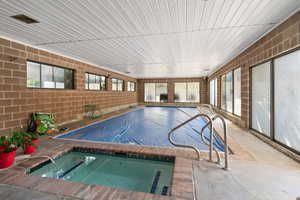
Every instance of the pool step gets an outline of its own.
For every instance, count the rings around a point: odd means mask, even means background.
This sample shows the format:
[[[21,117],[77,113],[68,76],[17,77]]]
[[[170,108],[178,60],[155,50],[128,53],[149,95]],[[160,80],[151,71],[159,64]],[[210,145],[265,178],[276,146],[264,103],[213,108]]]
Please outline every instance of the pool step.
[[[151,193],[153,193],[153,195],[156,191],[159,180],[161,173],[161,171],[157,171],[154,179],[152,185],[150,192]]]
[[[168,186],[164,186],[162,190],[162,191],[161,195],[165,195],[166,196],[170,194],[168,192],[169,188]]]

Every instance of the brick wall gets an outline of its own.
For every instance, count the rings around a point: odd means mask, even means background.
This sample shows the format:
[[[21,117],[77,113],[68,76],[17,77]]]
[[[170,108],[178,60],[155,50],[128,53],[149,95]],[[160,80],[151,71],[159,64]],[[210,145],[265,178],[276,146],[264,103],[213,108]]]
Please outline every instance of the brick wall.
[[[118,107],[130,104],[137,103],[137,96],[136,92],[126,92],[127,82],[125,82],[125,92],[111,91],[111,79],[108,79],[108,91],[88,91],[84,89],[85,85],[85,72],[89,72],[121,79],[127,81],[136,81],[136,79],[106,70],[77,61],[57,55],[53,54],[27,46],[0,38],[0,134],[6,134],[17,127],[25,126],[30,112],[49,112],[55,114],[59,123],[76,119],[84,113],[84,104],[96,104],[98,110],[114,107]],[[75,70],[74,78],[75,84],[75,90],[42,89],[34,89],[26,88],[26,59],[59,66]]]
[[[213,79],[217,77],[219,82],[218,87],[218,106],[220,109],[221,99],[221,84],[220,76],[237,67],[241,66],[242,91],[241,89],[242,101],[242,113],[241,118],[236,117],[231,115],[227,113],[226,115],[235,122],[241,126],[247,128],[249,127],[250,93],[249,87],[250,85],[250,67],[269,60],[275,57],[285,53],[294,49],[300,46],[300,12],[297,12],[292,16],[258,41],[244,51],[239,55],[231,60],[230,62],[223,66],[213,74],[209,78],[209,80]],[[209,83],[208,85],[208,92],[209,90]]]
[[[168,103],[172,104],[173,102],[174,104],[174,83],[177,82],[200,82],[200,103],[207,103],[207,82],[206,78],[163,78],[159,79],[138,79],[138,102],[140,103],[144,103],[144,83],[168,83]]]

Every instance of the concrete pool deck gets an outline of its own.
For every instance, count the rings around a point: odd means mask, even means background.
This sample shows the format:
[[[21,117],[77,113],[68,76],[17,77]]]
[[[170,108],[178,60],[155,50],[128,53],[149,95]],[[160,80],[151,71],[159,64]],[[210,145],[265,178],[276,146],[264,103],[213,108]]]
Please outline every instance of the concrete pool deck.
[[[122,199],[186,199],[209,200],[252,200],[256,199],[263,200],[285,200],[296,199],[300,194],[300,164],[291,159],[260,140],[249,132],[239,128],[229,122],[230,146],[235,153],[229,156],[230,160],[230,171],[225,171],[215,164],[206,162],[205,160],[200,161],[192,160],[196,155],[192,150],[178,149],[171,149],[118,144],[107,144],[84,142],[66,141],[42,136],[39,150],[35,155],[46,155],[54,157],[75,146],[104,149],[114,151],[133,152],[141,154],[176,156],[174,175],[173,174],[172,196],[165,196],[121,190],[108,187],[83,184],[52,179],[47,179],[39,177],[24,175],[25,168],[28,169],[48,159],[46,158],[38,158],[25,161],[20,161],[13,167],[4,170],[0,170],[0,198],[8,200],[15,199],[109,199],[117,200]],[[207,152],[202,152],[202,157],[207,158]],[[73,126],[74,129],[78,124]]]

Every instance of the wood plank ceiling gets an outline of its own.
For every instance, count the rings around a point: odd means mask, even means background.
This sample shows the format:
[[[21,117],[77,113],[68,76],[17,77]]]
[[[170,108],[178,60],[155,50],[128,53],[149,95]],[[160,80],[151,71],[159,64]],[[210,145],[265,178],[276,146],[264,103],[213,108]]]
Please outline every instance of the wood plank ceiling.
[[[66,56],[124,73],[134,77],[142,78],[159,77],[193,77],[206,76],[223,64],[284,19],[299,8],[300,0],[54,0],[0,0],[0,36],[12,39]],[[26,24],[9,17],[18,14],[24,14],[41,22],[36,24]]]

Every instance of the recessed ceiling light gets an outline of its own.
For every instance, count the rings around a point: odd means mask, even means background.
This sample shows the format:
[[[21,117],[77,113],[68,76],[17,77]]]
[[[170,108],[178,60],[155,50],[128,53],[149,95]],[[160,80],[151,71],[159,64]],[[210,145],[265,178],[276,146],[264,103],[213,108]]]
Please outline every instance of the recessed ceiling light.
[[[19,14],[21,15],[17,15],[11,16],[11,17],[17,20],[27,24],[39,23],[38,21],[27,16],[23,14]]]
[[[202,71],[210,71],[210,69],[207,69],[207,68]]]

